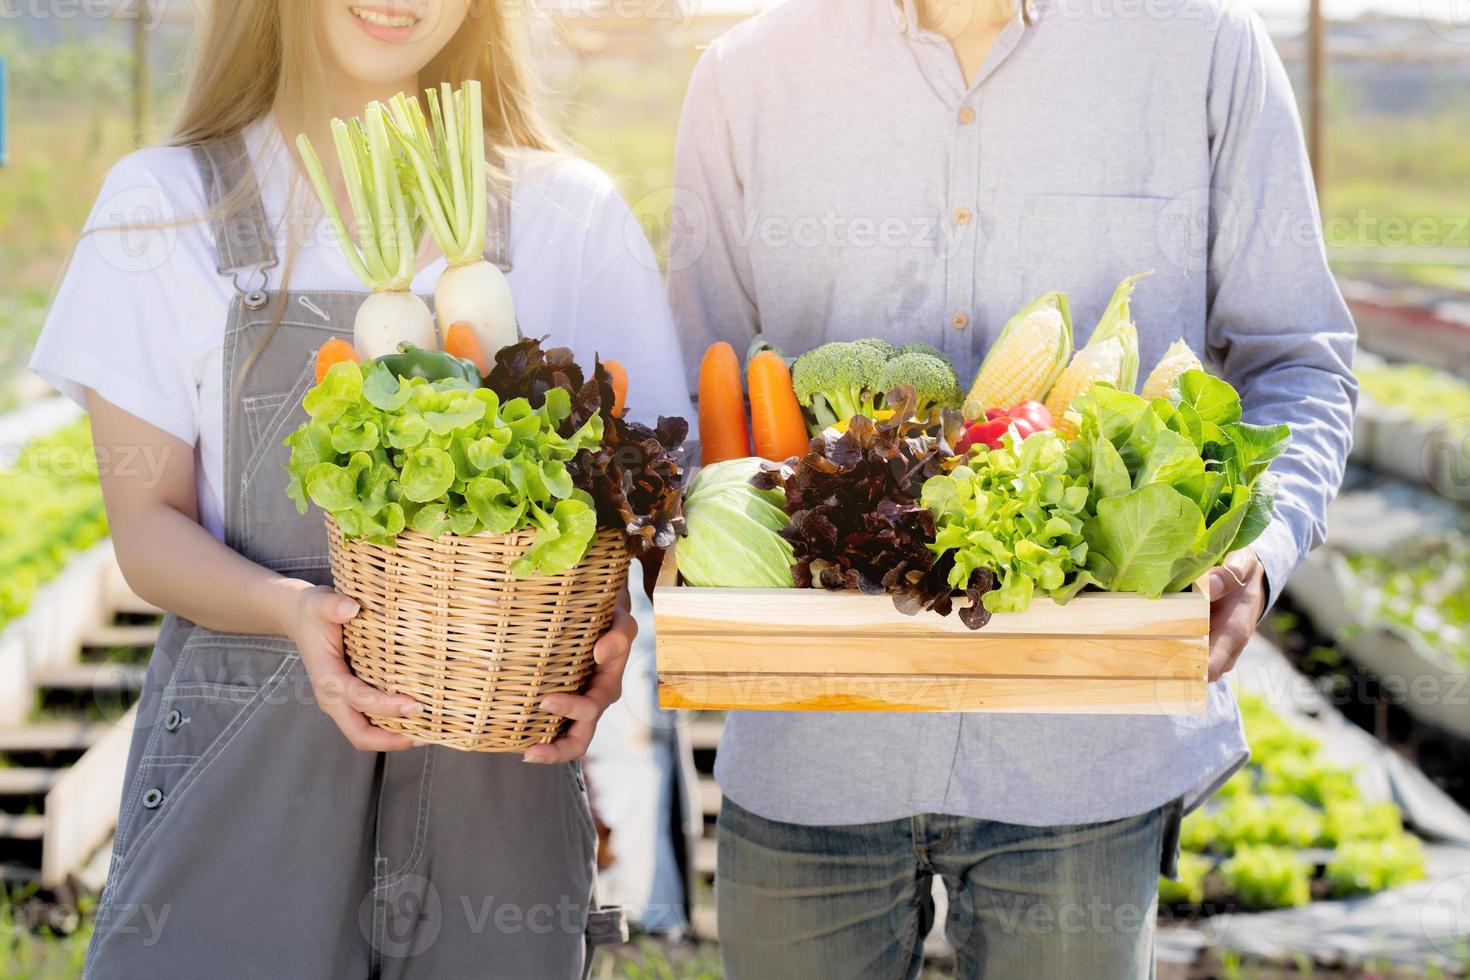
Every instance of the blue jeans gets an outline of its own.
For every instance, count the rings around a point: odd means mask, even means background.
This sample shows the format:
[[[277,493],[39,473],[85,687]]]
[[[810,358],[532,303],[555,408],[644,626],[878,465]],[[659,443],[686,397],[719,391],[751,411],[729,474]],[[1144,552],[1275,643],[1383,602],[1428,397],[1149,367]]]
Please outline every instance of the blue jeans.
[[[950,901],[945,931],[957,953],[957,976],[971,980],[1139,980],[1152,977],[1158,878],[1165,839],[1165,809],[1096,825],[1034,827],[931,814],[875,824],[808,826],[769,821],[725,799],[719,817],[717,892],[720,941],[726,976],[732,980],[899,980],[919,976],[923,942],[933,920],[932,879],[942,878]]]

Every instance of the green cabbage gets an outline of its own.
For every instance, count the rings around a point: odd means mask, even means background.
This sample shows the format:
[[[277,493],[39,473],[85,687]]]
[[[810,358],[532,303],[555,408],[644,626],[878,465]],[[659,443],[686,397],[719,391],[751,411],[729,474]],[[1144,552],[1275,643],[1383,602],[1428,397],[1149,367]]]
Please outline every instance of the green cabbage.
[[[792,545],[778,534],[787,525],[781,490],[757,490],[749,481],[760,469],[762,459],[741,457],[701,468],[690,486],[684,505],[687,534],[678,544],[677,561],[684,581],[691,586],[725,588],[793,588],[791,568],[795,560]]]

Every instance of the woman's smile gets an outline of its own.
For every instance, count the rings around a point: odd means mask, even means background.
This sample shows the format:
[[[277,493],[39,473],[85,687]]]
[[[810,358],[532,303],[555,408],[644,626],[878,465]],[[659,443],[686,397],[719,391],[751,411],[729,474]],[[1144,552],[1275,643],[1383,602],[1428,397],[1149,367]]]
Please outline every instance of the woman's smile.
[[[402,9],[371,7],[353,5],[349,9],[355,20],[364,31],[376,39],[389,42],[401,42],[411,38],[420,19],[418,15]]]

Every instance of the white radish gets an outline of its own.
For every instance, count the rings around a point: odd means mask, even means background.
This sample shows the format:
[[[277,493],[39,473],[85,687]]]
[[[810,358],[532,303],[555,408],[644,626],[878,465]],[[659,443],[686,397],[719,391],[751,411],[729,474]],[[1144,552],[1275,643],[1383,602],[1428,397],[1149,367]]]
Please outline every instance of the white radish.
[[[435,289],[435,305],[441,333],[446,334],[451,325],[462,322],[469,325],[481,350],[491,357],[501,348],[515,343],[519,338],[514,304],[508,280],[501,270],[488,261],[482,259],[469,264],[452,266],[440,276]]]
[[[405,291],[380,291],[370,295],[360,305],[354,323],[353,346],[358,356],[366,360],[399,352],[399,344],[404,342],[429,351],[438,348],[433,316],[426,302],[414,293]]]
[[[455,323],[468,323],[485,358],[492,359],[499,350],[519,340],[514,304],[508,281],[497,267],[484,259],[488,206],[488,180],[480,82],[470,79],[456,92],[447,84],[425,92],[430,114],[426,117],[417,99],[400,94],[389,101],[389,129],[409,167],[408,192],[424,218],[427,229],[447,258],[448,266],[436,285],[436,311],[442,335]]]
[[[400,342],[426,349],[439,348],[432,315],[425,301],[410,291],[423,230],[421,217],[398,169],[385,106],[375,101],[366,107],[363,119],[331,120],[332,135],[358,237],[350,235],[316,152],[304,134],[297,138],[297,146],[314,190],[334,230],[348,266],[372,292],[360,305],[355,321],[353,347],[360,358],[369,359],[398,352]]]

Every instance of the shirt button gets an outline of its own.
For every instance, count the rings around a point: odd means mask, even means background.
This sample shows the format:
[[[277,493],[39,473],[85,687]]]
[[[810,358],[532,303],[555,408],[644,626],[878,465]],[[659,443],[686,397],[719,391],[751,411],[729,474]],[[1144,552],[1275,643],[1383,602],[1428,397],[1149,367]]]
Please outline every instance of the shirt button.
[[[143,806],[148,809],[155,809],[161,805],[164,800],[164,795],[162,791],[155,787],[147,790],[142,799]]]
[[[958,114],[958,122],[962,125],[969,125],[973,123],[977,117],[974,109],[969,107],[963,107]]]
[[[973,217],[972,210],[962,207],[955,211],[954,217],[955,223],[962,226],[969,224]]]
[[[177,731],[181,726],[183,719],[181,712],[177,709],[172,709],[167,714],[164,720],[164,726],[167,731],[172,732]]]
[[[963,312],[954,314],[950,322],[952,326],[955,330],[965,330],[969,324],[969,316]]]

